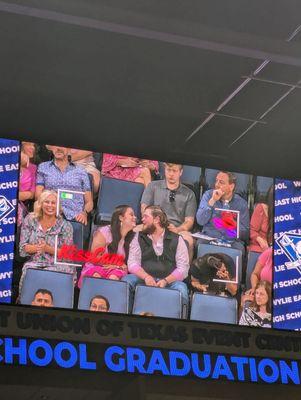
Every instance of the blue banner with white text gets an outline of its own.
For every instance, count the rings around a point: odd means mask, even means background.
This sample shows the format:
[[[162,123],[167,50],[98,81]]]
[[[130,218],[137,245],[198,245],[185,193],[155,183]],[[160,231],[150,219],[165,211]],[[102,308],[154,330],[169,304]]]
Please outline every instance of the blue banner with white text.
[[[10,303],[11,299],[11,292],[13,268],[16,219],[17,201],[19,170],[19,153],[20,147],[18,141],[2,139],[0,139],[0,302],[5,303]]]
[[[274,328],[297,330],[301,330],[301,211],[301,181],[293,181],[276,179],[275,184],[275,208],[274,235],[275,239],[274,246],[274,277],[273,324]]]

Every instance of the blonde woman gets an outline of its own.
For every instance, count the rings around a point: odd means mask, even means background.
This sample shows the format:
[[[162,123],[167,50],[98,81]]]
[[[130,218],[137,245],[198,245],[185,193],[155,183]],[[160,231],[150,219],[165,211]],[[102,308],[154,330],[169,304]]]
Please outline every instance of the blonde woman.
[[[58,250],[64,244],[73,245],[73,229],[71,223],[65,220],[60,216],[56,217],[57,202],[58,200],[56,191],[44,190],[39,198],[34,205],[34,211],[27,216],[22,224],[19,247],[21,257],[30,257],[29,261],[25,263],[22,269],[22,275],[20,281],[19,288],[20,292],[27,268],[41,268],[61,272],[73,273],[75,272],[73,267],[63,265],[54,265],[55,241],[56,235],[58,238]]]

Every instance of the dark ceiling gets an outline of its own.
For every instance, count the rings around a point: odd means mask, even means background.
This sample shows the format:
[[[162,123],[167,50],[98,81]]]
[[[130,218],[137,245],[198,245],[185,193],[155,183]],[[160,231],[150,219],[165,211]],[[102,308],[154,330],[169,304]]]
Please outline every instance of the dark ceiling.
[[[112,0],[13,0],[0,3],[0,75],[1,79],[0,114],[0,134],[4,137],[29,138],[40,143],[61,144],[88,149],[127,154],[138,154],[147,157],[270,176],[301,178],[299,159],[301,112],[301,6],[300,0]]]

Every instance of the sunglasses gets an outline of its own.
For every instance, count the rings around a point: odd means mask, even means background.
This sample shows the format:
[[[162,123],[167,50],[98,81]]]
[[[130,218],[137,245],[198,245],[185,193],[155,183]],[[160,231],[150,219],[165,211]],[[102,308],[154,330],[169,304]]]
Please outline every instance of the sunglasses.
[[[170,190],[169,193],[169,202],[173,202],[175,201],[176,191],[174,190]]]

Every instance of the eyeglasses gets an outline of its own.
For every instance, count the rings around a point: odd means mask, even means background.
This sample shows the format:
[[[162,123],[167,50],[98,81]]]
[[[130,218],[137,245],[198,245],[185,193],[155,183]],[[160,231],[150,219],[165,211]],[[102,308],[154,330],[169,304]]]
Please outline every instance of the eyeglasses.
[[[169,193],[169,202],[173,202],[175,201],[176,191],[174,190],[170,190]]]

